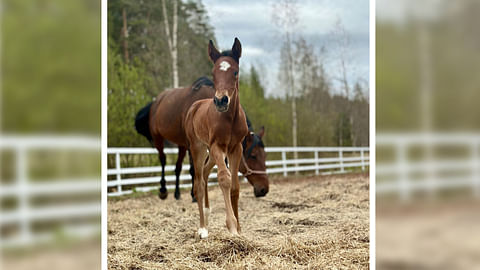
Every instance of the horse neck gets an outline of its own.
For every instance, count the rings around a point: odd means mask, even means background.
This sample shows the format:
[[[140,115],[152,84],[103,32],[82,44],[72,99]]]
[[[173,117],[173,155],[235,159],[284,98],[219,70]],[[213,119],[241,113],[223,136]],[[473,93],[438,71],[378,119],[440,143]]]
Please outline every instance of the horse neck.
[[[236,89],[231,99],[232,99],[231,102],[232,105],[231,110],[228,111],[230,115],[232,120],[236,119],[237,116],[239,111],[240,106],[239,105],[239,89],[238,80],[236,83]]]

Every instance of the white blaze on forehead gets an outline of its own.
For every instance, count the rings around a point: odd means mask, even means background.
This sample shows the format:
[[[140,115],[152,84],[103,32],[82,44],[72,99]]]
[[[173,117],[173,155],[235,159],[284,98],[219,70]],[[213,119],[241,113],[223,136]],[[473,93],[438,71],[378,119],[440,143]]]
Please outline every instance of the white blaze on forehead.
[[[231,65],[226,61],[222,61],[220,64],[220,70],[225,71],[227,71],[230,67]]]

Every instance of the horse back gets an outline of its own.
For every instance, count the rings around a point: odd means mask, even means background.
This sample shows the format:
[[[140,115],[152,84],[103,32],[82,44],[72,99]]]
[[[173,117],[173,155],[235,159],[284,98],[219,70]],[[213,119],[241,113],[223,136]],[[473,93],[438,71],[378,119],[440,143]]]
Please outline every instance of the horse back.
[[[153,139],[158,138],[166,139],[181,146],[187,146],[187,141],[183,121],[188,110],[196,100],[209,98],[213,98],[214,94],[214,89],[208,86],[201,86],[196,91],[192,91],[191,87],[171,89],[166,90],[159,94],[155,102],[152,106],[150,117],[150,122],[151,132]]]

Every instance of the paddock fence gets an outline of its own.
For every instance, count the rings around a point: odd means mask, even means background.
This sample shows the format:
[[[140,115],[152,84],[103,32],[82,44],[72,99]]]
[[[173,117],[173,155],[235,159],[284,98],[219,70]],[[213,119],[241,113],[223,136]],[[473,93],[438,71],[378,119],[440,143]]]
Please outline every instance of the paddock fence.
[[[285,177],[292,174],[305,173],[318,174],[327,174],[346,173],[354,170],[361,171],[367,170],[369,166],[369,147],[266,147],[267,159],[266,163],[268,175],[280,174]],[[125,161],[126,157],[151,155],[156,160],[155,164],[159,164],[157,150],[153,148],[109,148],[107,150],[111,166],[108,170],[108,196],[116,196],[128,194],[139,191],[143,192],[158,189],[161,170],[161,166],[142,166],[122,165]],[[189,172],[190,164],[184,164],[180,176],[180,188],[191,188],[191,177]],[[167,165],[165,169],[167,189],[174,189],[175,185],[174,165]],[[175,164],[175,159],[178,152],[178,148],[164,148],[167,160],[171,160],[166,164]],[[217,185],[216,178],[216,170],[214,169],[209,177],[209,185]],[[295,159],[293,153],[297,152],[298,158]]]
[[[418,194],[431,196],[440,191],[448,191],[464,189],[470,191],[472,195],[480,199],[480,134],[453,133],[380,133],[376,135],[376,193],[380,195],[394,194],[404,201],[411,200],[413,195]]]
[[[91,168],[92,173],[85,177],[85,166],[82,162],[100,163],[101,143],[99,138],[92,137],[64,136],[8,136],[2,135],[0,139],[0,148],[2,159],[2,177],[0,183],[0,196],[2,204],[0,218],[1,233],[0,242],[1,247],[16,247],[51,242],[57,238],[74,238],[90,236],[100,234],[101,196],[100,166]],[[79,173],[72,173],[71,170],[77,170]]]

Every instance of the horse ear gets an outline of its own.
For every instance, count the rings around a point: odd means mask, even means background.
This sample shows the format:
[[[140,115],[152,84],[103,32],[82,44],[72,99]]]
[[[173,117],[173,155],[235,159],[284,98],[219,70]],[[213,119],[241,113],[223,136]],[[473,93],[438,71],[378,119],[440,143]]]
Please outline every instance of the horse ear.
[[[263,138],[263,137],[265,134],[265,129],[263,125],[260,129],[259,133],[258,134],[259,137],[262,138]]]
[[[219,58],[221,54],[220,53],[216,48],[213,43],[211,39],[209,42],[208,48],[208,52],[210,60],[214,63],[215,63],[218,58]]]
[[[238,38],[235,38],[234,43],[232,47],[232,52],[234,56],[237,61],[238,63],[238,61],[241,56],[241,52],[242,50],[240,40],[239,42]]]

